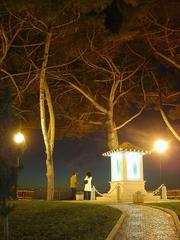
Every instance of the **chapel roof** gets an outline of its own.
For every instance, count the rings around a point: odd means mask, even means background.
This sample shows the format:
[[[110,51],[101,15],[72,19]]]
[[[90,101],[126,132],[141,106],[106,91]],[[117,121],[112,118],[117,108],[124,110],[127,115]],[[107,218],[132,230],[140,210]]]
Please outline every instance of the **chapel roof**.
[[[144,148],[138,147],[128,142],[122,142],[124,143],[120,144],[118,148],[111,150],[109,150],[109,151],[102,154],[104,156],[110,156],[115,153],[120,152],[138,152],[144,155],[150,153],[149,151],[142,149]]]

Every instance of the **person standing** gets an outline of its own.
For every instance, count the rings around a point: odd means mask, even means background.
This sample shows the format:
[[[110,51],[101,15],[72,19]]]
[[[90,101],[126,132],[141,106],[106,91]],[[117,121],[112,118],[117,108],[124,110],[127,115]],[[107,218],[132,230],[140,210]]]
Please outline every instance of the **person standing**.
[[[84,180],[84,185],[85,183],[84,190],[84,200],[90,200],[91,198],[92,183],[92,176],[90,172],[87,172],[85,177]]]
[[[76,195],[77,181],[77,174],[74,172],[73,172],[70,178],[70,184],[71,194],[71,198],[72,200],[76,200]]]

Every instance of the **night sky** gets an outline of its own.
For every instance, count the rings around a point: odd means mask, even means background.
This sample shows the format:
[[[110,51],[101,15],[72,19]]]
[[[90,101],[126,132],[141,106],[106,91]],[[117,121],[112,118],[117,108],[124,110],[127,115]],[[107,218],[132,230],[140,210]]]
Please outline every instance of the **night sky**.
[[[80,139],[66,139],[55,141],[54,161],[55,171],[55,186],[58,188],[69,188],[69,178],[72,172],[75,171],[79,173],[79,190],[83,190],[83,179],[86,172],[91,170],[93,177],[93,183],[97,189],[109,189],[110,173],[110,158],[102,156],[102,153],[108,151],[106,139],[106,135],[102,130]],[[164,183],[169,188],[180,188],[180,163],[179,159],[180,153],[179,142],[177,141],[166,127],[158,112],[153,112],[147,111],[135,120],[119,131],[119,139],[121,144],[123,141],[127,141],[149,150],[153,145],[154,140],[158,138],[162,138],[169,141],[169,149],[165,154],[159,155],[154,153],[144,157],[144,180],[146,180],[146,190],[155,189],[160,185],[159,168],[159,157],[163,157],[164,177]],[[46,183],[45,150],[42,135],[40,130],[31,130],[27,135],[27,148],[21,158],[24,166],[20,173],[19,186],[22,187],[39,187],[46,188]],[[177,121],[174,126],[176,127]]]

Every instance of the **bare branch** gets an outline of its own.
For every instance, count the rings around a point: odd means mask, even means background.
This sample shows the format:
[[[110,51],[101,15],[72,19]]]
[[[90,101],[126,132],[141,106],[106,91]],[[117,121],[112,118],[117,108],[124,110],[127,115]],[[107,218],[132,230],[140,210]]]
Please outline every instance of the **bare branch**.
[[[180,69],[180,64],[178,64],[175,60],[170,57],[165,55],[165,54],[161,52],[163,51],[158,51],[157,48],[153,45],[151,40],[150,39],[149,35],[153,33],[148,33],[148,32],[144,26],[144,30],[146,34],[145,35],[148,43],[150,47],[151,47],[155,54],[159,56],[167,62],[173,65],[177,68]],[[174,47],[170,47],[169,38],[168,40],[168,35],[167,31],[171,31],[172,32],[173,30],[167,27],[161,26],[163,25],[158,24],[156,20],[154,20],[155,25],[160,26],[163,31],[162,32],[164,41],[165,39],[166,45],[168,50],[172,57],[173,55],[174,57],[174,51],[173,53]],[[178,31],[180,32],[180,30],[175,30]],[[165,30],[165,34],[164,32]]]
[[[168,96],[166,97],[169,98],[170,98],[178,96],[180,93],[180,92],[177,92],[172,94]]]
[[[128,90],[123,92],[118,95],[113,103],[113,105],[117,104],[118,101],[120,97],[122,97],[127,94],[133,89],[136,87],[134,86],[128,89]]]
[[[85,91],[75,84],[62,78],[60,78],[57,76],[53,76],[55,79],[60,80],[67,83],[69,85],[79,92],[89,100],[95,107],[96,108],[100,111],[105,114],[107,113],[107,110],[103,107],[94,99],[87,93]]]
[[[11,47],[18,48],[32,47],[36,46],[40,46],[45,44],[45,42],[42,42],[40,43],[25,44],[17,45],[12,44]]]
[[[168,103],[170,104],[166,103],[168,104],[164,103],[161,105],[168,106],[176,107],[180,106],[180,104],[172,104]]]
[[[180,137],[174,129],[171,124],[168,120],[162,108],[159,109],[159,110],[164,121],[169,130],[170,130],[177,140],[180,141]]]
[[[21,95],[18,87],[16,83],[16,82],[11,74],[5,70],[1,68],[0,67],[0,71],[4,72],[10,79],[15,87],[17,91],[17,95],[19,99],[20,104],[21,102]]]
[[[93,63],[88,60],[90,59],[85,58],[81,52],[81,58],[84,62],[86,64],[92,68],[95,69],[100,70],[107,73],[112,74],[112,71],[109,70],[103,67],[101,67],[97,65],[96,65]]]
[[[177,68],[180,69],[180,64],[176,63],[174,60],[169,57],[168,57],[161,53],[156,50],[155,49],[155,53],[161,57],[165,60],[173,65]]]
[[[146,61],[143,61],[142,63],[138,65],[138,67],[127,76],[128,77],[122,78],[124,79],[120,81],[125,81],[130,78],[146,63]]]
[[[141,75],[141,85],[143,94],[144,102],[146,102],[146,94],[144,86],[143,78],[144,68]]]
[[[8,51],[12,44],[12,43],[22,28],[22,27],[24,23],[24,21],[22,21],[19,25],[18,29],[17,29],[12,38],[8,41],[8,39],[3,29],[2,30],[2,25],[1,28],[1,33],[3,37],[5,45],[5,49],[4,50],[3,55],[0,60],[0,63],[1,65],[6,56]]]
[[[123,127],[136,118],[142,113],[145,108],[145,104],[140,110],[139,112],[134,115],[122,124],[119,126],[113,129],[116,130],[117,130]]]

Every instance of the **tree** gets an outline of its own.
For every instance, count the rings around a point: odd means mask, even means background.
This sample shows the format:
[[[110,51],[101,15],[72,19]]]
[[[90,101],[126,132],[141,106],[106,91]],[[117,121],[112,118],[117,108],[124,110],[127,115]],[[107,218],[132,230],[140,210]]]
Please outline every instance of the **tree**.
[[[71,1],[65,1],[57,2],[54,6],[52,1],[36,3],[35,5],[33,1],[26,4],[20,1],[15,5],[12,1],[6,1],[5,6],[6,14],[18,20],[20,19],[23,24],[23,28],[13,39],[10,46],[12,51],[10,55],[7,56],[8,62],[6,65],[9,71],[4,71],[12,81],[17,88],[19,97],[32,87],[32,86],[39,77],[40,83],[40,111],[41,125],[46,149],[47,159],[46,158],[48,188],[47,189],[47,199],[49,200],[53,199],[54,185],[54,178],[53,159],[52,159],[54,143],[55,121],[50,92],[46,75],[47,69],[49,68],[48,63],[50,52],[50,45],[53,40],[53,36],[59,40],[59,29],[70,25],[76,23],[82,12],[87,16],[95,9],[102,12],[104,7],[108,5],[110,1],[103,1],[100,3],[88,4],[81,0],[77,5]],[[22,113],[22,108],[24,104],[24,98],[20,103],[18,107],[22,117],[26,119]],[[49,10],[46,16],[42,10],[44,7]],[[70,31],[64,30],[66,35],[71,34],[74,28]],[[13,71],[16,68],[17,74],[9,73]],[[46,121],[50,123],[47,131]],[[24,60],[24,65],[22,66],[21,61]],[[51,63],[55,62],[51,57]],[[32,109],[34,105],[28,105]],[[48,113],[46,116],[46,111],[48,108]],[[35,38],[40,41],[34,41]],[[21,95],[19,89],[19,88],[21,88]],[[17,80],[14,80],[14,75]],[[27,101],[31,104],[33,102]],[[22,16],[26,16],[23,19]],[[12,65],[8,64],[12,62]]]
[[[34,97],[32,91],[35,89],[37,95],[37,89],[36,81],[39,79],[40,98],[39,99],[41,126],[44,139],[47,157],[46,161],[47,171],[47,199],[52,201],[54,190],[54,178],[53,155],[55,128],[55,120],[52,101],[46,73],[48,66],[49,55],[51,54],[51,44],[56,37],[59,41],[59,29],[65,27],[64,33],[66,34],[67,25],[68,26],[76,22],[81,11],[89,12],[87,5],[82,1],[79,6],[71,1],[59,1],[55,4],[51,1],[46,2],[42,1],[38,3],[31,2],[27,3],[20,1],[16,4],[10,0],[0,7],[5,11],[4,18],[6,23],[6,17],[12,18],[16,21],[20,21],[22,28],[16,33],[7,48],[11,50],[11,54],[7,55],[8,51],[6,50],[3,58],[8,60],[4,65],[7,69],[2,71],[10,78],[17,90],[19,98],[19,105],[16,101],[16,97],[14,100],[14,105],[21,115],[22,118],[27,121],[26,115],[27,111],[22,110],[24,105],[32,109],[34,108],[32,100],[28,100],[28,104],[24,103],[25,99],[24,96],[28,97],[27,91],[30,90],[31,98]],[[7,38],[2,33],[2,41],[5,46]],[[12,28],[10,20],[10,24],[5,24],[7,32],[10,25],[10,31]],[[97,8],[101,8],[101,4],[96,3],[93,6]],[[47,10],[48,14],[44,14],[43,8]],[[51,59],[50,63],[57,62]],[[17,73],[13,74],[15,68]],[[24,65],[21,64],[22,60],[24,61]],[[2,79],[6,79],[5,75]],[[68,36],[69,31],[67,31]],[[3,52],[4,47],[2,49]]]
[[[145,39],[149,45],[155,58],[160,62],[163,67],[162,71],[165,71],[168,76],[164,76],[166,79],[169,78],[168,82],[171,81],[171,87],[167,90],[167,86],[161,87],[164,85],[155,72],[152,76],[156,84],[158,95],[159,101],[158,99],[159,104],[158,108],[162,117],[162,118],[169,129],[176,138],[178,140],[180,140],[180,136],[174,128],[168,119],[168,111],[171,119],[178,117],[179,107],[178,100],[180,92],[177,87],[178,83],[174,80],[179,78],[179,71],[180,67],[179,62],[179,55],[178,55],[180,35],[178,10],[180,6],[179,1],[166,1],[162,1],[161,4],[156,4],[155,8],[150,11],[147,18],[144,22],[144,33]],[[172,75],[174,78],[173,80]]]
[[[115,107],[113,101],[118,105],[115,99],[117,93],[114,86],[111,82],[114,78],[117,85],[122,81],[124,86],[128,86],[129,82],[134,83],[135,86],[132,92],[126,87],[127,93],[122,91],[122,97],[128,96],[127,103],[131,106],[141,102],[139,111],[126,122],[116,127],[116,125],[119,120],[111,118],[111,127],[109,128],[118,130],[141,113],[144,109],[143,102],[145,102],[146,107],[160,110],[164,120],[165,116],[160,103],[159,91],[163,97],[163,105],[169,106],[175,104],[179,93],[175,91],[176,87],[176,83],[172,78],[178,78],[178,74],[174,72],[172,77],[172,71],[165,70],[166,66],[161,60],[156,58],[152,52],[146,41],[147,33],[144,34],[144,23],[149,22],[146,14],[150,15],[151,12],[155,12],[156,16],[160,6],[158,1],[154,1],[151,5],[148,1],[141,4],[136,1],[126,1],[126,4],[115,1],[108,8],[108,13],[105,18],[109,20],[106,26],[114,35],[107,36],[107,30],[101,31],[101,38],[95,26],[91,27],[91,32],[87,29],[83,29],[84,36],[87,37],[82,38],[86,44],[75,45],[75,50],[70,51],[76,56],[80,56],[82,62],[78,61],[72,64],[72,66],[64,70],[65,74],[54,72],[48,76],[65,82],[71,86],[66,86],[66,91],[72,95],[72,88],[80,93],[79,100],[77,94],[73,92],[72,101],[72,106],[76,106],[75,102],[81,101],[81,107],[78,106],[79,112],[70,110],[71,102],[71,96],[66,97],[59,94],[59,99],[65,99],[68,103],[67,109],[63,111],[61,106],[57,112],[64,111],[64,118],[68,118],[68,129],[76,134],[84,134],[89,131],[93,131],[93,126],[99,127],[108,122],[107,119],[120,115],[117,110],[114,111]],[[130,72],[134,60],[137,64],[140,59],[142,64],[138,69],[134,77],[132,73],[130,82],[122,80],[125,75],[123,70]],[[116,133],[111,134],[112,130],[109,133],[109,148],[113,148],[118,145]],[[122,18],[120,23],[114,26],[110,19],[116,11]],[[166,118],[166,122],[178,140],[178,136],[170,125]],[[160,88],[155,80],[155,75],[159,82]],[[125,67],[121,65],[122,61],[126,62]],[[161,14],[160,19],[162,20],[165,15]],[[110,140],[111,135],[113,135],[114,140]],[[125,104],[121,101],[121,108]],[[73,121],[75,124],[75,130],[73,127]],[[167,79],[171,77],[171,82]],[[107,93],[111,90],[111,95]],[[122,112],[126,112],[124,107]],[[76,49],[80,49],[79,53]],[[85,62],[86,66],[82,66]],[[123,47],[126,50],[122,51]],[[107,111],[109,115],[107,118]]]
[[[133,64],[132,61],[125,57],[122,59],[117,57],[113,62],[111,57],[100,52],[95,49],[92,49],[84,54],[80,54],[83,63],[80,64],[81,70],[77,69],[77,65],[71,69],[71,73],[67,72],[64,76],[55,74],[48,73],[50,77],[65,83],[67,92],[73,89],[80,93],[79,98],[82,98],[81,103],[84,107],[81,109],[78,104],[80,123],[84,122],[83,129],[87,124],[94,125],[106,126],[108,133],[108,145],[110,149],[118,148],[119,144],[117,131],[133,119],[141,114],[145,106],[145,102],[143,100],[143,92],[141,95],[142,97],[137,97],[136,93],[142,92],[141,80],[138,78],[140,70],[145,62],[140,59]],[[121,54],[125,53],[128,49],[121,50]],[[136,108],[135,108],[130,104],[137,103]],[[128,117],[130,111],[132,116]],[[134,115],[135,110],[139,110]],[[127,55],[131,55],[129,51]],[[82,104],[84,100],[86,104]]]
[[[3,239],[8,240],[8,234],[9,230],[8,223],[8,216],[11,211],[15,207],[7,202],[10,198],[16,198],[16,190],[15,186],[16,182],[16,174],[17,170],[16,161],[17,161],[16,154],[16,149],[12,141],[12,135],[15,130],[18,126],[18,122],[14,112],[11,107],[11,94],[8,87],[1,92],[0,99],[0,208],[1,214],[3,221]]]

